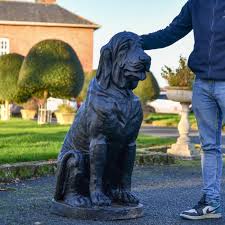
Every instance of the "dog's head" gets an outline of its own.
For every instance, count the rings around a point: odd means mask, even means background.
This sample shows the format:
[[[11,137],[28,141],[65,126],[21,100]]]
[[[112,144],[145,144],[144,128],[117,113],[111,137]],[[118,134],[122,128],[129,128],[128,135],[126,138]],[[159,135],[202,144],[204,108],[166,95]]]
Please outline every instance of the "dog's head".
[[[121,32],[112,37],[109,43],[102,47],[101,52],[98,70],[97,71],[96,78],[98,82],[102,88],[107,89],[112,81],[118,88],[129,89],[133,89],[137,87],[139,80],[144,80],[146,77],[146,72],[149,71],[151,59],[143,50],[141,40],[139,36],[131,32]]]

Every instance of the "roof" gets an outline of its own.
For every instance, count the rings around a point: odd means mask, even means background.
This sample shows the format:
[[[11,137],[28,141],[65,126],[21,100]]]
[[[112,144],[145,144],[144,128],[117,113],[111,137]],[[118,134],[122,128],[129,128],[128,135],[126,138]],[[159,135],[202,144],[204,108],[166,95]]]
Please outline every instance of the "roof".
[[[0,1],[0,21],[4,21],[5,24],[7,21],[11,24],[16,23],[26,23],[30,22],[34,24],[36,23],[57,24],[77,25],[81,27],[89,27],[95,29],[99,28],[99,25],[96,24],[63,8],[56,4],[48,4],[38,3],[26,2],[6,1]]]

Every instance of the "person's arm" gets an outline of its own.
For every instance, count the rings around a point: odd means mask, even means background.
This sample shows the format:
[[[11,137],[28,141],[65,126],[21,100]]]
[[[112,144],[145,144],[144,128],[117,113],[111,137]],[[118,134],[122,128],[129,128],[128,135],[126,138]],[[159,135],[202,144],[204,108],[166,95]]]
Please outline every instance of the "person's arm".
[[[171,24],[164,29],[151,33],[145,35],[141,35],[141,37],[143,44],[143,49],[146,50],[161,48],[167,47],[168,46],[174,43],[188,34],[192,29],[192,21],[191,8],[191,4],[190,0],[183,6],[183,7],[180,13],[171,23]]]

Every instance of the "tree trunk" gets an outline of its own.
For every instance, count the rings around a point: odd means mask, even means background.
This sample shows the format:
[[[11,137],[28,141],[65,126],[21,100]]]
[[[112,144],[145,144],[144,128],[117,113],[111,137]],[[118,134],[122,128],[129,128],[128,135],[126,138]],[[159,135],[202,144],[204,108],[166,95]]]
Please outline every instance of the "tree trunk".
[[[45,124],[49,122],[48,119],[47,105],[48,91],[45,90],[44,93],[43,102],[42,102],[40,106],[39,104],[38,117],[38,124]]]
[[[1,105],[1,120],[6,121],[10,119],[10,110],[9,103],[6,99],[5,101],[5,104],[3,105]]]

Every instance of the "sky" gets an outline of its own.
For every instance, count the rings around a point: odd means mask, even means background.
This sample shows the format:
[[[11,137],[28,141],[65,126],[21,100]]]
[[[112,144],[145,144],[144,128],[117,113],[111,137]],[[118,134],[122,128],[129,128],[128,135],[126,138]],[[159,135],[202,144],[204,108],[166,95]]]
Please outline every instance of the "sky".
[[[93,64],[94,68],[97,68],[98,64],[100,48],[109,41],[112,36],[117,33],[123,31],[131,31],[137,33],[138,35],[150,33],[166,27],[180,11],[182,7],[186,2],[187,0],[132,0],[58,0],[57,3],[61,6],[75,13],[100,25],[102,27],[94,32],[94,59]],[[178,66],[179,55],[189,58],[188,57],[193,48],[193,32],[186,36],[186,37],[174,44],[166,48],[148,51],[147,52],[152,58],[151,70],[162,87],[167,85],[166,81],[161,76],[161,70],[164,65],[174,68]]]

